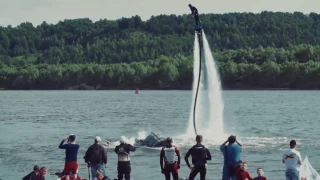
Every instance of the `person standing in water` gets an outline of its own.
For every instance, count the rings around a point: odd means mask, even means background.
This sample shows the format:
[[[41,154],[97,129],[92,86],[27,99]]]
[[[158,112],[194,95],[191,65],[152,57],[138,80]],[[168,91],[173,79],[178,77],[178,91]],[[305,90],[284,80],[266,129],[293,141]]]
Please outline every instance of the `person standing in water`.
[[[131,176],[131,171],[130,156],[130,152],[133,152],[137,149],[131,145],[126,143],[123,141],[121,141],[120,145],[116,146],[114,150],[115,152],[118,156],[118,168],[117,166],[118,174],[118,180],[122,180],[123,179],[123,175],[125,176],[125,180],[130,180]]]
[[[160,162],[161,172],[165,175],[165,179],[168,180],[170,180],[170,172],[172,175],[174,180],[178,180],[179,178],[178,170],[180,167],[180,153],[179,149],[175,146],[172,145],[173,141],[171,137],[169,137],[166,139],[167,145],[164,147],[163,147],[160,153]],[[164,167],[163,165],[163,160],[165,163]]]
[[[296,147],[296,142],[295,140],[291,140],[290,143],[290,149],[286,150],[283,154],[282,157],[282,162],[285,163],[286,167],[286,170],[285,175],[287,180],[299,180],[300,175],[299,172],[298,167],[302,164],[302,160],[300,152],[295,149]]]
[[[72,171],[72,175],[74,179],[77,179],[78,166],[77,157],[79,149],[80,146],[75,142],[76,136],[73,134],[71,134],[68,138],[64,138],[61,142],[59,146],[60,149],[65,149],[65,152],[66,156],[65,161],[64,172],[66,176],[66,180],[69,180],[69,175]],[[63,143],[67,141],[69,143],[65,144]]]
[[[197,135],[196,138],[196,140],[197,144],[193,146],[193,147],[189,149],[185,156],[185,161],[187,165],[191,171],[189,176],[189,180],[194,180],[194,179],[199,172],[200,172],[200,180],[205,180],[206,175],[207,161],[207,160],[211,160],[211,156],[210,152],[205,146],[201,144],[203,140],[203,138],[201,135]],[[191,167],[188,160],[188,159],[191,154],[192,158],[192,164],[195,166]]]

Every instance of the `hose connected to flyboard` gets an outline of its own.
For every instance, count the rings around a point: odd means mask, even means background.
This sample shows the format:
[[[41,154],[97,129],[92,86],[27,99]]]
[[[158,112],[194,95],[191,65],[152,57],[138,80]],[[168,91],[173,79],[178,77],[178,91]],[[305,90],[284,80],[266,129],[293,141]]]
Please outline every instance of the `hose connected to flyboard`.
[[[199,64],[199,73],[197,86],[195,98],[194,105],[193,119],[194,129],[197,136],[198,134],[196,128],[196,121],[195,123],[196,117],[196,107],[197,99],[199,88],[200,83],[201,69],[201,58],[202,60],[201,53],[201,41],[200,39],[202,34],[201,33],[201,32],[196,33],[198,34],[199,51],[199,57],[200,55]]]

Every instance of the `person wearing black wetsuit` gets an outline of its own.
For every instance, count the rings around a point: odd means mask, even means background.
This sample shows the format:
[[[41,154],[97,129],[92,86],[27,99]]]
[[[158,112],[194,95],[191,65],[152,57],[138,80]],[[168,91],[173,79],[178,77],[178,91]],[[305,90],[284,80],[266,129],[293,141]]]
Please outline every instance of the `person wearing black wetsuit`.
[[[132,152],[136,150],[136,148],[131,145],[121,141],[121,144],[115,147],[115,152],[118,156],[118,168],[117,166],[118,174],[118,180],[122,180],[123,179],[123,175],[125,176],[125,180],[130,180],[131,169],[130,160],[130,152]]]
[[[200,25],[199,15],[198,12],[197,8],[193,6],[190,4],[188,5],[192,13],[192,15],[196,22],[196,25]]]
[[[211,155],[208,149],[203,145],[201,143],[203,139],[204,138],[200,135],[198,135],[197,134],[196,139],[197,144],[193,146],[193,147],[189,149],[185,156],[185,160],[187,165],[190,169],[191,171],[189,176],[189,180],[194,180],[194,179],[199,172],[200,172],[200,180],[205,180],[206,174],[206,172],[207,160],[211,160]],[[192,161],[193,167],[190,166],[188,159],[191,154],[192,158]]]

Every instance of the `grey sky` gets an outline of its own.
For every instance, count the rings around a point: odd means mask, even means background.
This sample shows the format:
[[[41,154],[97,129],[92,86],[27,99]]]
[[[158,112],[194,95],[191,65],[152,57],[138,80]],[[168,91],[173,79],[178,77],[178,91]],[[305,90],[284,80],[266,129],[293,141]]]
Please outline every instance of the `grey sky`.
[[[239,12],[252,12],[257,13],[264,10],[271,11],[293,12],[298,11],[305,13],[315,12],[320,14],[320,0],[236,0],[0,0],[0,25],[5,26],[9,25],[16,26],[23,22],[31,22],[35,25],[38,25],[45,21],[49,23],[56,23],[61,20],[68,19],[83,18],[87,17],[94,21],[105,18],[110,19],[117,19],[123,17],[130,17],[138,14],[143,20],[149,19],[151,15],[168,14],[188,14],[191,12],[187,5],[190,3],[197,7],[200,13],[216,13]]]

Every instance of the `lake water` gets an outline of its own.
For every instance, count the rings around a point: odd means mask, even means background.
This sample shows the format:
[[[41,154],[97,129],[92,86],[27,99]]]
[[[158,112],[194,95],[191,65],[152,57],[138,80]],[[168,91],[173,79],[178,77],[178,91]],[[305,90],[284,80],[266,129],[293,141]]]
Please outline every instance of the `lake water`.
[[[182,152],[182,160],[180,172],[180,177],[188,177],[189,171],[183,159],[186,152],[194,143],[193,139],[182,143],[176,138],[186,133],[188,123],[192,91],[140,91],[140,95],[135,95],[133,91],[0,91],[0,179],[5,180],[21,179],[25,175],[30,172],[35,164],[48,166],[50,174],[63,170],[65,151],[58,149],[59,142],[71,133],[76,134],[77,140],[81,147],[78,157],[79,165],[79,176],[88,177],[88,171],[83,159],[84,154],[96,135],[101,136],[103,141],[117,142],[121,136],[132,137],[137,137],[139,132],[153,132],[165,136],[172,136]],[[281,162],[282,151],[288,148],[288,144],[291,139],[296,139],[298,144],[297,148],[301,153],[303,158],[308,155],[310,162],[316,170],[320,169],[319,113],[320,97],[319,91],[223,91],[225,129],[228,133],[235,134],[246,148],[241,155],[241,159],[248,162],[249,171],[252,176],[256,177],[256,168],[261,167],[269,179],[284,179],[284,166]],[[164,176],[160,173],[159,158],[159,150],[138,148],[131,157],[133,179],[140,180],[163,180]],[[213,158],[208,164],[207,180],[221,179],[222,165],[222,155],[219,151],[219,146],[226,140],[222,138],[220,144],[207,144]],[[107,174],[112,178],[116,178],[116,163],[117,157],[114,151],[114,143],[108,150]],[[48,174],[46,179],[55,180],[56,176]]]

